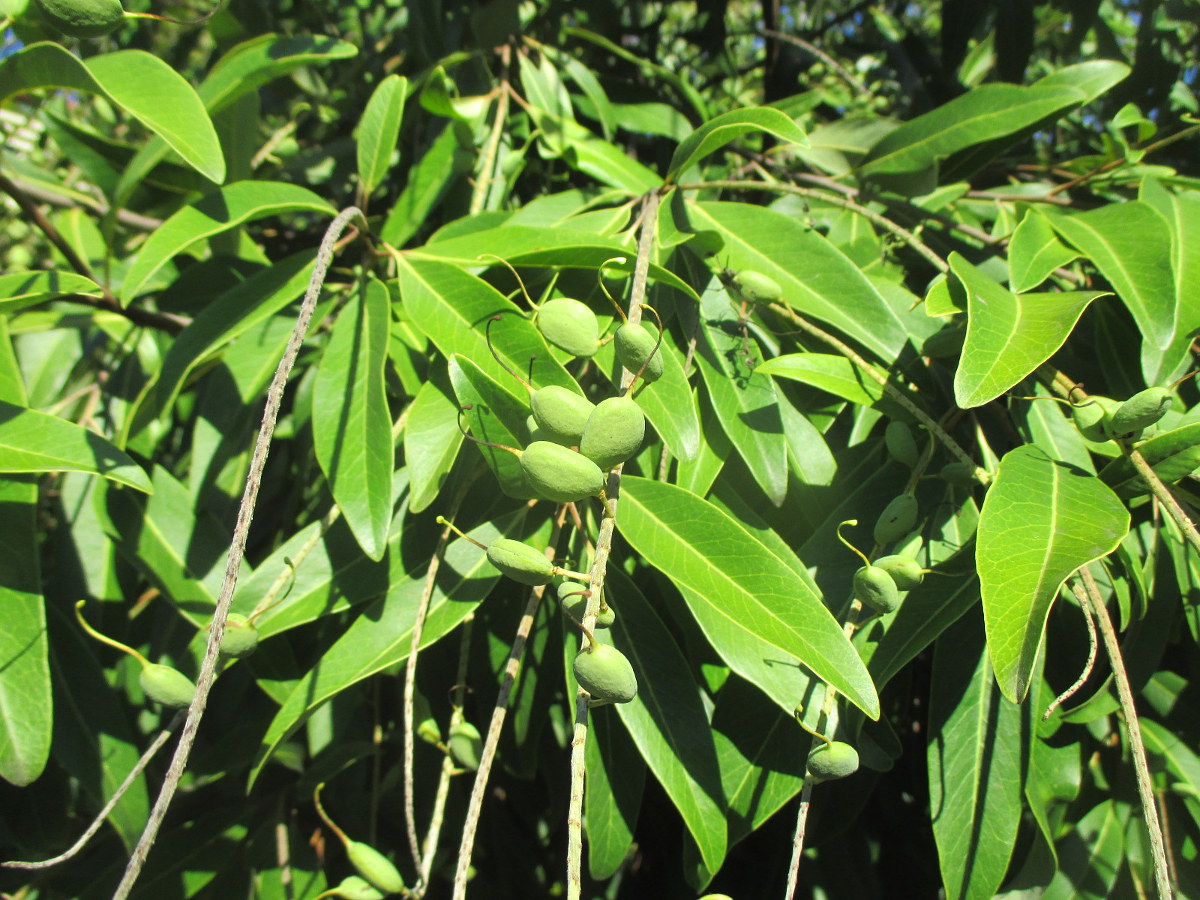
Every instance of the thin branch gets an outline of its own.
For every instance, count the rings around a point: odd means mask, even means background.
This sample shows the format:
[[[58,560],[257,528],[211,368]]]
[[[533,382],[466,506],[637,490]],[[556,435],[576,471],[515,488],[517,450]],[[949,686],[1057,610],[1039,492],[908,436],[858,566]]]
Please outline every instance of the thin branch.
[[[57,193],[41,185],[28,182],[22,179],[14,177],[11,182],[29,196],[38,200],[58,207],[72,209],[82,205],[98,216],[107,216],[110,212],[110,206],[102,200],[85,195],[79,196],[68,196]],[[124,209],[119,209],[116,214],[117,221],[121,224],[142,231],[154,231],[164,223],[163,219],[147,216]]]
[[[1056,708],[1075,694],[1083,685],[1091,675],[1097,658],[1098,648],[1098,641],[1096,627],[1089,603],[1081,602],[1079,606],[1084,615],[1089,639],[1089,653],[1083,669],[1075,682],[1058,696],[1050,703],[1043,716],[1043,721],[1048,720]]]
[[[1127,450],[1129,458],[1143,481],[1151,490],[1179,527],[1188,541],[1196,550],[1200,552],[1200,534],[1191,520],[1169,489],[1157,475],[1138,449],[1131,447]]]
[[[79,853],[105,821],[112,810],[176,729],[184,720],[184,713],[180,710],[150,745],[86,830],[71,848],[55,857],[42,861],[34,862],[12,861],[1,863],[0,867],[30,870],[45,869],[69,860]]]
[[[1128,735],[1142,809],[1150,839],[1157,886],[1160,900],[1171,900],[1174,894],[1170,881],[1164,841],[1132,689],[1124,663],[1117,636],[1105,605],[1090,571],[1085,566],[1078,573],[1083,583],[1083,590],[1073,579],[1072,587],[1081,604],[1090,603],[1099,625],[1118,692],[1118,696]]]
[[[479,170],[472,194],[469,212],[473,215],[483,210],[493,180],[496,167],[496,158],[506,123],[510,96],[509,73],[511,46],[505,45],[500,49],[502,69],[498,89],[498,96],[493,126],[481,156]]]
[[[313,271],[293,332],[268,390],[263,418],[253,453],[229,551],[226,570],[209,631],[207,647],[197,682],[197,689],[187,713],[187,719],[163,784],[144,830],[127,864],[124,874],[113,896],[113,900],[126,900],[140,873],[183,774],[214,680],[221,641],[241,563],[265,464],[287,380],[312,317],[333,253],[334,244],[352,218],[363,216],[357,208],[349,207],[341,212],[330,224],[322,240]]]

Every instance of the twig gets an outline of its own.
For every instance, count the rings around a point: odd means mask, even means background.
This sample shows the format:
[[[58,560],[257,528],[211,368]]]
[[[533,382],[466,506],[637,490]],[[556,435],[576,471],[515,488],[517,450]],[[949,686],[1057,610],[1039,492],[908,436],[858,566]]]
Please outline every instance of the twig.
[[[509,86],[509,71],[511,48],[507,44],[500,49],[502,69],[498,90],[495,118],[492,128],[480,159],[479,171],[473,189],[469,212],[473,215],[483,210],[491,186],[496,165],[496,157],[506,122],[510,95]]]
[[[357,208],[349,207],[338,214],[330,224],[322,240],[313,271],[294,329],[268,390],[262,422],[254,449],[229,551],[226,570],[209,631],[207,647],[197,682],[197,687],[173,758],[144,830],[128,862],[122,878],[113,896],[113,900],[126,900],[143,866],[183,774],[214,679],[221,640],[236,584],[264,468],[286,383],[311,319],[332,257],[334,244],[352,218],[363,216]]]
[[[1090,571],[1085,566],[1078,573],[1083,583],[1084,591],[1072,580],[1072,587],[1081,603],[1090,603],[1098,622],[1118,690],[1118,696],[1128,735],[1142,808],[1150,840],[1156,880],[1160,900],[1171,900],[1174,894],[1170,881],[1164,842],[1133,693],[1113,624]]]
[[[1089,637],[1089,653],[1083,669],[1075,682],[1053,700],[1046,710],[1043,716],[1043,721],[1048,720],[1055,709],[1072,696],[1079,690],[1091,675],[1096,661],[1098,649],[1098,642],[1096,629],[1089,602],[1081,602],[1079,606],[1084,615]]]
[[[1140,476],[1179,527],[1188,541],[1196,550],[1200,552],[1200,534],[1191,520],[1169,489],[1157,475],[1137,448],[1129,447],[1128,452],[1129,458]]]
[[[442,768],[434,803],[430,826],[425,839],[422,859],[419,866],[417,886],[411,892],[414,898],[422,898],[429,886],[429,879],[434,859],[440,840],[440,835],[444,820],[444,811],[449,795],[449,789],[451,778],[455,771],[455,764],[448,754],[443,759]]]
[[[528,637],[531,632],[538,606],[544,593],[544,585],[532,588],[513,640],[505,666],[504,677],[496,699],[469,799],[455,870],[453,888],[453,900],[463,900],[466,895],[468,873],[484,796],[508,708],[508,704],[521,664]],[[546,551],[546,557],[553,560],[569,504],[563,504],[557,516]]]
[[[185,718],[180,710],[146,750],[127,776],[79,839],[66,851],[50,859],[35,862],[13,861],[1,863],[0,867],[30,870],[45,869],[69,860],[80,852],[90,839],[99,829],[111,811],[132,785],[158,751]]]
[[[765,36],[790,43],[803,49],[817,57],[847,82],[854,91],[869,100],[874,98],[873,92],[835,59],[810,42],[791,34],[765,28],[758,31]]]

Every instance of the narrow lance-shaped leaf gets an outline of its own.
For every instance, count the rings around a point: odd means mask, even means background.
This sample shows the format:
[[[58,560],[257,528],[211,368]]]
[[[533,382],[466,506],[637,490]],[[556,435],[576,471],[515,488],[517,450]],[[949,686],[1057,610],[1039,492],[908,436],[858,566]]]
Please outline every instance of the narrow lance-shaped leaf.
[[[981,510],[976,554],[986,625],[989,652],[1000,688],[1008,699],[1020,703],[1028,691],[1034,663],[1052,602],[1066,578],[1082,566],[1113,552],[1129,528],[1129,513],[1114,493],[1096,477],[1051,459],[1031,444],[1014,449],[1005,456]]]
[[[390,318],[388,289],[378,280],[369,276],[341,313],[318,370],[313,393],[313,440],[317,457],[337,503],[364,552],[372,559],[380,559],[385,549],[392,505],[391,483],[394,457],[390,414],[387,406],[384,371]]]
[[[744,134],[758,132],[769,134],[801,147],[808,147],[807,135],[790,116],[779,110],[771,107],[752,107],[729,111],[706,122],[681,142],[676,149],[668,169],[667,182],[671,181],[701,159]]]
[[[91,279],[71,272],[41,271],[29,271],[0,276],[0,314],[12,313],[28,306],[58,297],[74,294],[96,297],[103,296],[103,289]]]
[[[357,136],[357,161],[361,194],[365,199],[381,184],[387,173],[400,130],[407,91],[407,79],[394,74],[385,78],[375,89],[360,120]]]

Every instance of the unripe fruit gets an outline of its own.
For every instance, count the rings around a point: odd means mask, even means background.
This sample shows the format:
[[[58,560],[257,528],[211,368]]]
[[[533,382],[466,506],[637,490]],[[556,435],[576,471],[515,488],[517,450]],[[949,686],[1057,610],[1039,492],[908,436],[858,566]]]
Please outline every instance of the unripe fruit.
[[[652,334],[640,325],[626,323],[619,327],[614,338],[616,356],[623,367],[636,374],[645,365],[642,377],[645,382],[650,383],[659,379],[665,370],[662,353],[656,351],[657,336]]]
[[[1120,404],[1110,398],[1099,395],[1092,395],[1087,402],[1073,408],[1072,415],[1075,425],[1083,437],[1093,442],[1103,442],[1109,439],[1107,427],[1112,415]]]
[[[562,386],[552,385],[538,389],[531,394],[530,401],[533,418],[547,440],[569,447],[578,446],[587,422],[596,406],[582,396]]]
[[[901,591],[911,590],[923,583],[924,571],[917,561],[908,557],[897,555],[890,555],[879,558],[872,565],[886,572],[892,579],[897,589]]]
[[[600,402],[589,417],[579,445],[579,452],[605,471],[627,460],[635,454],[644,440],[646,423],[645,416],[638,404],[630,397],[611,397]]]
[[[259,635],[256,627],[245,615],[230,613],[226,622],[226,626],[221,643],[221,653],[231,658],[241,658],[251,655],[257,648],[259,640]]]
[[[394,864],[381,853],[366,843],[346,840],[345,845],[348,860],[360,876],[372,886],[386,894],[396,894],[405,891],[405,882]]]
[[[483,746],[481,734],[474,725],[462,718],[461,711],[456,710],[450,725],[448,746],[450,754],[455,763],[461,768],[476,771],[479,767]]]
[[[576,655],[573,666],[575,677],[580,687],[589,693],[594,701],[620,703],[629,702],[636,696],[637,690],[636,676],[628,659],[616,647],[597,643]]]
[[[905,422],[894,420],[888,423],[885,432],[885,443],[890,455],[898,461],[911,468],[916,466],[919,460],[920,452],[910,427]]]
[[[570,615],[578,622],[582,622],[588,598],[584,592],[588,591],[588,586],[574,582],[567,581],[560,584],[557,590],[557,595],[564,611]],[[605,603],[599,610],[595,624],[597,628],[609,628],[615,621],[615,611]]]
[[[499,538],[488,547],[486,553],[488,560],[505,575],[522,584],[533,586],[543,585],[549,582],[553,574],[554,568],[553,564],[545,555],[534,548],[515,540],[507,538]]]
[[[1162,387],[1152,387],[1138,393],[1120,405],[1113,414],[1108,429],[1110,434],[1114,436],[1140,431],[1158,422],[1172,406],[1173,399],[1170,389]]]
[[[36,0],[36,4],[46,22],[65,35],[78,38],[96,38],[109,33],[121,24],[125,17],[125,13],[119,0]]]
[[[874,565],[868,565],[858,569],[853,578],[853,592],[856,599],[865,606],[874,611],[882,614],[894,611],[900,603],[900,599],[896,583],[886,570]]]
[[[139,684],[148,698],[170,708],[185,708],[190,705],[196,690],[195,685],[184,674],[169,666],[158,664],[149,664],[144,666],[139,677]]]
[[[599,327],[596,315],[587,305],[575,299],[563,297],[547,301],[537,310],[536,326],[548,342],[576,357],[592,357],[599,347]]]
[[[539,497],[556,502],[574,502],[599,494],[604,485],[604,474],[594,462],[569,448],[547,441],[534,441],[521,453],[520,460],[523,472]]]
[[[542,430],[534,417],[531,413],[526,419],[526,428],[528,435],[528,439],[527,443],[542,440],[551,440],[549,434]]]
[[[345,900],[380,900],[386,895],[362,878],[356,875],[346,877],[337,887],[328,892],[330,895],[339,897]]]
[[[734,282],[737,289],[746,300],[752,303],[770,303],[781,299],[783,292],[779,284],[772,278],[756,271],[750,270],[743,270],[734,276]]]
[[[951,484],[959,487],[972,488],[977,484],[975,477],[975,465],[961,462],[951,462],[943,466],[939,473],[941,478]]]
[[[819,782],[842,778],[854,773],[859,767],[859,757],[857,751],[849,744],[838,740],[821,745],[811,751],[808,757],[808,770]]]
[[[918,508],[917,500],[912,493],[905,493],[896,497],[887,505],[874,526],[873,537],[877,544],[886,544],[901,538],[910,532],[916,523]]]

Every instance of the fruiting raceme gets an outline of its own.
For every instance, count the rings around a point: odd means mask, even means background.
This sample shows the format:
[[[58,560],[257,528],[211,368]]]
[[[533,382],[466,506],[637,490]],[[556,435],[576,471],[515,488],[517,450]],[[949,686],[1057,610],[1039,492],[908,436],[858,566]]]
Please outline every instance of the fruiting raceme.
[[[869,565],[858,569],[853,578],[853,595],[865,606],[874,611],[882,614],[894,611],[899,605],[900,599],[896,584],[888,572],[877,566]]]
[[[594,701],[602,702],[623,703],[631,701],[637,695],[637,679],[629,660],[615,647],[594,642],[586,649],[581,651],[575,658],[573,669],[578,685],[589,693]]]
[[[646,423],[645,416],[638,404],[630,397],[610,397],[597,404],[587,421],[579,446],[579,453],[592,460],[602,470],[610,469],[632,457],[640,447],[644,439]]]
[[[842,778],[854,773],[859,767],[859,755],[853,746],[841,741],[831,741],[817,747],[810,752],[807,762],[809,772],[820,782]]]
[[[651,383],[659,379],[664,371],[663,355],[658,347],[658,337],[639,325],[627,323],[619,327],[615,335],[614,344],[617,358],[623,367],[634,373],[641,371],[644,382]]]
[[[1120,405],[1116,400],[1100,395],[1091,395],[1087,401],[1073,408],[1072,415],[1076,426],[1083,437],[1090,441],[1099,442],[1107,441],[1110,437],[1108,429],[1112,415]]]
[[[221,653],[232,658],[242,658],[251,655],[257,648],[259,641],[259,635],[256,627],[250,619],[243,615],[234,613],[229,613],[221,643]]]
[[[556,502],[575,502],[599,494],[604,485],[604,474],[594,462],[581,454],[555,443],[544,441],[534,441],[519,455],[522,469],[539,497]]]
[[[577,622],[581,623],[584,619],[589,591],[587,585],[566,580],[557,587],[557,595],[563,610]],[[594,625],[598,628],[609,628],[615,621],[615,611],[603,599]]]
[[[921,584],[925,573],[920,564],[914,559],[898,555],[891,555],[878,558],[872,565],[887,573],[892,579],[898,590],[903,591],[911,590]]]
[[[36,4],[44,19],[49,25],[66,35],[78,38],[96,38],[109,33],[121,24],[125,17],[125,12],[119,0],[36,0]]]
[[[562,297],[549,300],[538,308],[535,321],[536,326],[548,342],[574,356],[588,358],[594,355],[600,345],[598,320],[591,308],[577,299]]]
[[[772,278],[756,271],[750,270],[742,270],[735,275],[733,280],[736,288],[743,298],[752,303],[761,304],[771,303],[782,298],[783,292],[779,284]]]
[[[596,406],[584,397],[562,386],[550,385],[531,392],[530,403],[532,416],[545,439],[569,447],[579,446],[586,425]]]
[[[877,544],[886,544],[900,539],[910,532],[916,523],[918,508],[916,497],[911,493],[905,493],[894,498],[885,508],[874,526],[873,537]]]
[[[1170,390],[1164,387],[1151,387],[1136,394],[1123,403],[1113,412],[1108,428],[1109,433],[1113,436],[1118,436],[1138,432],[1158,422],[1172,406],[1173,396]]]
[[[512,539],[501,538],[494,541],[486,550],[487,559],[505,575],[522,584],[533,586],[543,585],[549,582],[555,572],[555,566],[543,553],[530,546]]]

